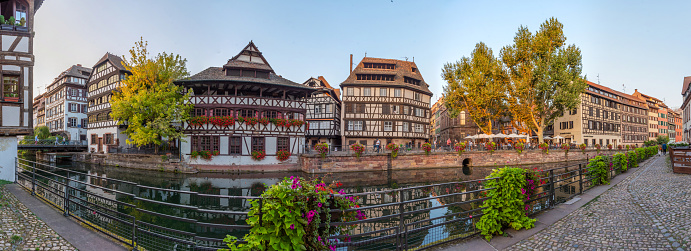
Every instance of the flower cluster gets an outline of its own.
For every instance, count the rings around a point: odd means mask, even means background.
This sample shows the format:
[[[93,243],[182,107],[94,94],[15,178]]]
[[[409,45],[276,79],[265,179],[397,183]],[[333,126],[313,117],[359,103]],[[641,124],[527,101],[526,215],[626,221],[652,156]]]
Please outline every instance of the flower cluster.
[[[463,142],[459,142],[455,144],[454,148],[457,152],[459,156],[466,150],[466,144]]]
[[[594,145],[596,149],[598,154],[600,154],[601,146],[600,144],[596,144]]]
[[[622,150],[623,148],[623,146],[621,144],[617,146],[618,150]]]
[[[526,184],[524,188],[521,188],[521,193],[525,195],[524,202],[525,204],[524,209],[527,216],[530,212],[530,208],[529,201],[531,200],[531,196],[534,200],[538,194],[538,186],[543,185],[545,182],[540,174],[543,171],[536,168],[532,170],[526,170],[525,175],[526,180]]]
[[[565,154],[568,153],[569,149],[570,151],[570,145],[566,143],[562,143],[560,147],[560,149],[564,150],[565,152]]]
[[[609,149],[611,151],[613,149],[613,145],[611,144],[607,144],[608,151]]]
[[[350,146],[351,150],[352,150],[356,153],[356,157],[359,158],[361,154],[365,151],[365,147],[361,144],[359,143],[355,143]]]
[[[258,124],[259,123],[265,126],[269,124],[269,122],[270,122],[268,118],[261,118],[258,120]]]
[[[200,157],[203,159],[207,160],[211,160],[213,156],[216,156],[220,154],[219,151],[215,150],[217,151],[192,151],[190,154],[191,158],[197,159],[195,158]]]
[[[279,150],[278,152],[277,150],[277,154],[276,158],[280,161],[284,161],[288,159],[291,155],[292,154],[288,151],[283,150]]]
[[[544,143],[539,144],[538,148],[541,149],[544,154],[548,154],[549,152],[549,146],[548,144],[543,142]]]
[[[431,148],[432,148],[430,143],[424,143],[422,146],[422,148],[425,152],[426,155],[430,155],[429,154],[431,150]]]
[[[329,147],[327,143],[318,143],[320,144],[316,144],[314,148],[321,156],[323,158],[325,158],[327,153],[329,152]]]
[[[579,145],[579,147],[581,150],[583,154],[585,154],[585,150],[587,146],[587,145],[583,143]]]
[[[266,155],[265,151],[252,151],[251,155],[253,160],[258,161],[263,160],[266,156]]]
[[[491,153],[493,153],[496,149],[496,143],[494,142],[490,142],[486,144],[485,145],[485,149]]]
[[[235,118],[231,116],[217,116],[213,117],[210,117],[207,122],[220,127],[226,127],[231,126],[235,124]]]
[[[209,119],[208,117],[204,116],[195,116],[190,119],[189,124],[195,126],[199,126],[208,123]]]
[[[292,126],[301,126],[306,123],[305,122],[300,120],[292,119],[272,118],[273,119],[269,119],[267,123],[269,122],[273,124],[277,127],[283,127],[288,128]]]
[[[399,145],[393,143],[389,143],[386,147],[386,149],[391,151],[391,156],[392,158],[396,158],[399,150],[400,149]]]
[[[252,126],[256,125],[259,121],[256,117],[238,117],[238,119],[237,120],[242,123],[244,123],[248,125]]]
[[[520,142],[519,142],[515,144],[514,145],[514,149],[518,152],[516,153],[521,154],[525,149],[524,144]]]

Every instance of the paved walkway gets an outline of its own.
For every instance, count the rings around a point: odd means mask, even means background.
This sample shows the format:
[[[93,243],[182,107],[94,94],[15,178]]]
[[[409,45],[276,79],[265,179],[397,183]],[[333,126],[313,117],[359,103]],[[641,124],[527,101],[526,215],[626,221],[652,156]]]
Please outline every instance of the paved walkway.
[[[74,246],[69,243],[48,226],[48,225],[21,203],[17,199],[13,194],[8,191],[6,185],[0,185],[0,250],[77,250]]]
[[[4,186],[1,190],[6,198],[11,198],[15,206],[21,212],[21,217],[25,217],[27,224],[20,224],[18,229],[22,229],[24,235],[22,247],[13,250],[79,250],[88,251],[95,250],[104,251],[119,250],[127,250],[127,249],[99,234],[82,226],[73,220],[64,216],[59,212],[44,202],[38,199],[16,184],[10,184]],[[4,223],[5,218],[4,207],[0,216]],[[4,225],[0,225],[2,231],[7,231]],[[0,250],[8,250],[3,248],[0,243]]]
[[[441,250],[657,250],[691,250],[691,175],[673,174],[667,165],[665,157],[655,157],[645,161],[642,165],[614,178],[610,185],[594,187],[576,198],[581,199],[571,205],[561,204],[552,209],[537,215],[538,221],[534,229],[517,231],[508,230],[509,237],[496,236],[488,243],[478,236],[466,242],[445,247]]]

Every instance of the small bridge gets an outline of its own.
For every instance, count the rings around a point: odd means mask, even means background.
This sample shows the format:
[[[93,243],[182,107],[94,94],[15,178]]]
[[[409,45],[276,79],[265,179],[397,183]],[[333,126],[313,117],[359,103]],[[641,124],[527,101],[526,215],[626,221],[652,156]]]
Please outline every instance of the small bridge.
[[[87,151],[88,147],[87,144],[80,141],[60,141],[42,140],[37,141],[27,141],[19,142],[18,146],[18,150],[37,150],[55,152],[74,152]]]

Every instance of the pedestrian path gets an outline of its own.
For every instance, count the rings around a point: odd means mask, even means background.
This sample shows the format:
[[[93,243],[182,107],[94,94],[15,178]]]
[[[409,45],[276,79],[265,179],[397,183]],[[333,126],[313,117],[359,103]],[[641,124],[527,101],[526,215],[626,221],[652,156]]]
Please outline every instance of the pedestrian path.
[[[517,231],[508,230],[509,237],[495,236],[490,243],[478,236],[466,242],[444,247],[439,250],[691,250],[691,179],[691,175],[672,174],[666,157],[654,157],[641,164],[641,167],[631,169],[626,173],[616,176],[609,185],[593,187],[584,194],[577,197],[581,199],[571,205],[561,204],[537,216],[536,228]]]
[[[4,224],[7,218],[8,223],[12,223],[13,219],[24,219],[19,222],[27,222],[18,226],[17,231],[21,230],[24,235],[22,247],[13,250],[79,250],[88,251],[92,250],[107,251],[116,250],[118,251],[127,249],[112,241],[92,230],[85,228],[70,218],[63,216],[60,212],[33,196],[28,192],[16,184],[9,184],[1,188],[5,196],[11,200],[17,213],[14,217],[9,215],[5,219],[5,209],[2,210],[1,216]],[[8,250],[1,247],[0,245],[0,250]],[[5,231],[5,226],[0,226]]]

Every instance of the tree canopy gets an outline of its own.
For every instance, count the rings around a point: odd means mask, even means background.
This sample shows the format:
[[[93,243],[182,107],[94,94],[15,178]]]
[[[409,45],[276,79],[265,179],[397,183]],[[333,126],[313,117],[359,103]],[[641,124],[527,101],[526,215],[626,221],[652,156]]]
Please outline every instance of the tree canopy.
[[[40,140],[49,138],[51,135],[49,128],[46,126],[39,126],[35,128],[34,129],[34,135]]]
[[[151,144],[160,145],[164,139],[170,140],[182,138],[183,134],[181,130],[175,127],[172,123],[180,123],[188,120],[192,105],[187,102],[189,96],[183,92],[183,87],[172,84],[174,80],[185,78],[189,76],[186,66],[186,59],[174,54],[163,52],[150,59],[147,47],[148,43],[140,39],[130,51],[130,58],[124,57],[124,67],[132,73],[122,81],[121,85],[113,95],[111,103],[112,110],[111,117],[119,123],[128,125],[125,131],[128,137],[127,143],[139,146]]]
[[[511,117],[514,127],[523,132],[533,131],[538,135],[539,141],[543,143],[543,132],[546,127],[553,124],[555,119],[563,115],[564,111],[575,109],[580,102],[580,94],[584,92],[587,85],[581,74],[582,66],[580,49],[574,45],[565,45],[566,38],[563,33],[563,25],[555,18],[550,18],[543,23],[534,35],[527,27],[521,26],[515,35],[513,43],[502,48],[498,60],[482,42],[477,44],[470,59],[463,57],[459,63],[445,65],[442,75],[449,85],[445,89],[445,95],[450,101],[445,103],[454,110],[467,109],[473,118],[498,118],[507,114]],[[484,67],[468,67],[463,65],[469,61],[490,62]],[[456,72],[459,77],[447,78],[448,72]],[[467,103],[456,100],[484,100],[484,101]],[[486,133],[492,129],[491,127],[481,129]],[[488,123],[483,123],[481,127],[486,127]],[[487,111],[494,115],[486,115]],[[481,48],[483,53],[477,52]]]

